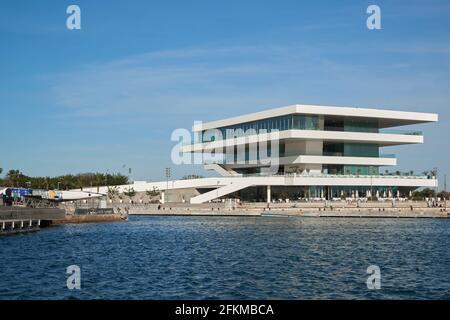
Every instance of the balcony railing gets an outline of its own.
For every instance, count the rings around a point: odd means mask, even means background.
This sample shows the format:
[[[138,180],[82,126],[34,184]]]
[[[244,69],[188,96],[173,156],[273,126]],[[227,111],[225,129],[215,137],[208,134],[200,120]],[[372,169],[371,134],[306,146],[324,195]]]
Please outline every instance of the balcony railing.
[[[396,158],[396,154],[381,154],[380,153],[379,158]]]
[[[316,128],[313,130],[321,130],[326,132],[333,131],[345,132],[368,133],[395,134],[402,135],[423,135],[422,131],[411,130],[391,129],[378,129],[376,128],[372,130],[366,130],[360,129],[362,130],[352,129],[344,130],[344,128],[338,128],[326,127],[322,129]],[[265,130],[262,132],[267,133],[271,132],[271,130],[264,129],[252,130],[248,130],[238,131],[237,137],[243,137],[255,134],[259,134],[259,130]],[[208,139],[201,139],[203,143],[223,140],[229,137],[225,133],[221,132],[222,137],[211,137]],[[288,130],[311,130],[308,128],[301,128],[303,129],[298,128],[286,127],[287,128],[276,129],[277,132]],[[192,144],[196,141],[191,141]]]
[[[342,152],[323,152],[323,156],[327,156],[346,157],[360,157],[379,158],[396,158],[396,155],[394,154],[381,154],[377,156],[370,156],[366,155],[356,156],[352,156],[346,155]]]
[[[400,130],[397,129],[382,129],[378,132],[384,134],[392,134],[409,135],[423,135],[423,132],[421,131]]]
[[[419,175],[389,175],[385,174],[369,175],[364,175],[342,174],[333,174],[311,173],[277,173],[272,174],[270,173],[253,173],[251,174],[242,174],[241,177],[281,177],[292,178],[299,177],[312,178],[316,177],[321,178],[382,178],[415,179],[437,179],[433,176]]]

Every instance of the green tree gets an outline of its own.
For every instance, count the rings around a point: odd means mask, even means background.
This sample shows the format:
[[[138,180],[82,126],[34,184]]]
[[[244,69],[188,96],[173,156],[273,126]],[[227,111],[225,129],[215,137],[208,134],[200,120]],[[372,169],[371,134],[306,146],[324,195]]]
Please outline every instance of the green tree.
[[[152,190],[147,190],[146,193],[147,196],[152,197],[158,196],[161,193],[158,190],[154,189]]]
[[[30,187],[36,189],[55,189],[59,186],[60,189],[74,189],[93,186],[93,187],[102,186],[106,183],[109,186],[125,185],[129,183],[127,177],[120,174],[110,174],[106,175],[102,173],[82,173],[74,175],[70,174],[52,177],[33,177],[25,175],[18,170],[11,169],[7,173],[4,179],[0,180],[0,183],[5,186],[16,187]]]
[[[429,188],[425,188],[425,189],[418,191],[414,191],[413,194],[413,199],[419,200],[423,200],[424,198],[428,198],[433,197],[436,195],[435,190]]]
[[[114,199],[119,195],[119,191],[118,187],[114,186],[110,187],[108,187],[108,192],[107,190],[108,196],[110,199]]]
[[[133,189],[132,187],[127,189],[122,193],[126,196],[130,198],[134,197],[136,194],[136,190],[135,192],[134,187]]]

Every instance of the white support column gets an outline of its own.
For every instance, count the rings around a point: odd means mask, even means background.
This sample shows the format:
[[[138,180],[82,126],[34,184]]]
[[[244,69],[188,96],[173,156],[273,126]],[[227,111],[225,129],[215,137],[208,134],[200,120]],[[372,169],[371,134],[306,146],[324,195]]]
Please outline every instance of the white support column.
[[[267,203],[270,203],[271,201],[271,187],[269,184],[267,187]]]
[[[30,218],[29,222],[29,226],[31,229],[32,225],[32,220]]]
[[[161,203],[164,204],[165,202],[165,191],[161,191]]]
[[[38,220],[37,225],[38,226],[40,226],[40,221],[42,220]]]
[[[11,230],[15,229],[14,228],[14,221],[12,221],[12,226]]]
[[[5,228],[5,222],[3,222],[2,225],[2,230],[6,229]]]
[[[20,228],[23,229],[24,223],[24,222],[25,221],[21,220]]]

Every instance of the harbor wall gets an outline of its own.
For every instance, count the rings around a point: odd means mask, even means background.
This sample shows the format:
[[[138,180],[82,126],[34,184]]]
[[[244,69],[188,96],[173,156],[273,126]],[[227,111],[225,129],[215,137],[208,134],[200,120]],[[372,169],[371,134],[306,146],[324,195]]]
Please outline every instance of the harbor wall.
[[[62,208],[42,208],[20,207],[16,207],[4,206],[0,208],[0,221],[3,220],[43,220],[50,221],[63,220],[65,217],[65,210]]]
[[[184,203],[167,203],[163,205],[153,204],[129,204],[113,205],[114,212],[123,212],[127,211],[130,215],[206,215],[215,216],[219,215],[224,216],[260,216],[261,214],[274,213],[287,215],[291,215],[315,217],[394,217],[417,218],[421,217],[426,218],[445,218],[449,217],[449,211],[445,208],[445,204],[440,204],[436,207],[428,207],[427,202],[412,202],[398,203],[393,208],[391,203],[363,203],[359,204],[349,203],[287,203],[271,204],[269,208],[266,203],[246,203],[234,206],[228,206],[223,203],[210,203],[193,205]]]

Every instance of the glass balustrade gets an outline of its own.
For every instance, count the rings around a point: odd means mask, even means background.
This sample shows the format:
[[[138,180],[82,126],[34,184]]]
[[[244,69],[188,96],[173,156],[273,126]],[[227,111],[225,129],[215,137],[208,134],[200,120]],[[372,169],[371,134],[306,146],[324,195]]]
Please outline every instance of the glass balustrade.
[[[378,132],[384,134],[391,134],[408,135],[423,135],[423,132],[421,131],[403,130],[393,129],[382,129]]]
[[[213,129],[202,131],[202,142],[209,142],[229,138],[253,135],[260,133],[267,133],[275,131],[296,130],[318,130],[329,131],[350,132],[373,133],[409,135],[422,135],[421,131],[402,130],[392,129],[379,129],[376,123],[368,121],[356,120],[331,120],[325,119],[321,121],[318,115],[305,115],[295,114],[270,118]]]

